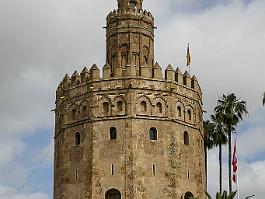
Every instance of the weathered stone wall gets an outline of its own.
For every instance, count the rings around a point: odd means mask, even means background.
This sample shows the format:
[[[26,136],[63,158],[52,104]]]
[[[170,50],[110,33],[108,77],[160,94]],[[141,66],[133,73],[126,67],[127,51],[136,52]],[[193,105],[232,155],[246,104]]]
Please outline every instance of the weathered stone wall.
[[[191,77],[188,72],[183,73],[169,65],[163,73],[158,63],[154,63],[154,20],[150,12],[142,11],[142,0],[118,0],[118,10],[111,12],[107,17],[106,38],[106,61],[102,76],[98,67],[94,64],[89,70],[85,67],[80,74],[76,70],[70,78],[67,74],[56,90],[54,186],[54,199],[103,199],[108,191],[113,189],[124,199],[186,199],[185,194],[187,193],[204,198],[205,183],[205,173],[202,122],[202,93],[198,82],[195,76]]]
[[[202,196],[205,185],[202,125],[202,107],[200,90],[186,87],[167,80],[159,81],[143,78],[129,78],[123,77],[106,80],[94,81],[74,86],[67,90],[61,92],[57,97],[57,103],[56,120],[61,122],[60,127],[56,128],[55,149],[55,196],[61,199],[76,198],[103,198],[107,190],[115,188],[121,192],[123,198],[179,198],[188,191],[196,195]],[[154,126],[157,130],[157,140],[150,140],[148,130]],[[117,139],[110,139],[110,127],[115,127],[117,131]],[[75,132],[81,133],[81,145],[75,145]],[[184,131],[189,133],[189,145],[184,144]],[[108,112],[104,111],[103,102],[109,103]],[[122,110],[118,110],[117,103],[122,101]],[[146,102],[146,110],[142,110],[141,102]],[[161,110],[155,106],[159,103],[161,104]],[[179,113],[177,107],[181,107],[181,117]],[[191,119],[187,113],[191,109]],[[73,117],[73,110],[77,114]],[[155,168],[155,175],[153,169],[153,164]]]

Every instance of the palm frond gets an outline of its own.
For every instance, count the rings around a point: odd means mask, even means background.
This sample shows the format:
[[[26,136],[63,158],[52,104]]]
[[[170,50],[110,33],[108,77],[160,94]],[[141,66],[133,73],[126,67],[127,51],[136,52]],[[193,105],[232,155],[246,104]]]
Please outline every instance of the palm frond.
[[[263,105],[265,105],[265,91],[263,94]]]

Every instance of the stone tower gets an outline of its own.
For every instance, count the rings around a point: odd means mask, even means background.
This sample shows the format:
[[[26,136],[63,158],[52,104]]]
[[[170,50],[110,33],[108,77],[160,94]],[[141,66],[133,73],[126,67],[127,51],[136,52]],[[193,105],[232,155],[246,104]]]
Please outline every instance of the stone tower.
[[[188,72],[182,73],[179,68],[175,69],[170,65],[166,68],[164,76],[159,63],[154,63],[154,20],[150,12],[142,10],[142,0],[118,0],[118,9],[108,14],[106,32],[106,61],[102,76],[98,67],[94,64],[89,70],[85,67],[80,74],[76,71],[70,78],[67,74],[58,87],[56,94],[55,149],[54,176],[54,199],[186,199],[193,195],[203,198],[206,183],[205,172],[202,123],[202,94],[196,76],[191,77]]]

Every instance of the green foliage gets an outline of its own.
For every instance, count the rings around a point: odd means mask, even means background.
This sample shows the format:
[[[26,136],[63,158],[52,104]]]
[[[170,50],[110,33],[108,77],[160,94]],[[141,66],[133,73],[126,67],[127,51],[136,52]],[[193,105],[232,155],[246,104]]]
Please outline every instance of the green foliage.
[[[222,145],[226,145],[227,143],[227,136],[225,132],[225,128],[222,122],[222,117],[220,115],[216,114],[217,115],[211,115],[211,119],[213,122],[214,130],[213,128],[212,138],[214,141],[214,145],[217,146]]]
[[[208,120],[204,121],[203,121],[204,137],[204,143],[206,148],[208,149],[212,149],[214,145],[213,135],[214,129],[215,127],[213,123]]]
[[[237,191],[233,192],[232,191],[229,195],[227,192],[228,191],[223,191],[223,193],[217,192],[216,195],[216,199],[233,199],[236,195]],[[206,195],[208,199],[212,199],[212,198],[209,193],[206,192]]]
[[[226,95],[228,96],[224,95],[222,97],[218,99],[218,104],[215,109],[215,114],[220,120],[224,129],[228,136],[228,148],[229,156],[228,154],[229,175],[229,191],[231,194],[232,190],[232,186],[231,165],[231,158],[232,154],[231,139],[231,134],[236,132],[235,129],[238,124],[243,118],[243,116],[247,114],[246,103],[245,101],[240,101],[233,92],[232,94]]]
[[[222,122],[227,129],[225,130],[228,131],[233,129],[230,129],[234,127],[243,119],[243,115],[244,115],[248,113],[246,107],[246,103],[247,102],[238,100],[235,94],[234,93],[227,95],[223,95],[222,97],[218,99],[218,104],[215,109],[215,113],[221,117]]]

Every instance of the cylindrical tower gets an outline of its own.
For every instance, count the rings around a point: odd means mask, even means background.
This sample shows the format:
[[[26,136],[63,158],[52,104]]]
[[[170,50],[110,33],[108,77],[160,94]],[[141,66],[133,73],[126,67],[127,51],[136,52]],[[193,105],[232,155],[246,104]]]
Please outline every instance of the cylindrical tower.
[[[104,67],[102,77],[98,67],[94,64],[89,70],[85,67],[80,75],[76,70],[70,78],[67,74],[58,87],[56,94],[55,125],[54,197],[54,199],[171,199],[187,199],[192,196],[203,198],[206,187],[202,122],[202,95],[199,84],[195,76],[191,77],[188,72],[182,73],[177,67],[176,71],[170,64],[162,75],[162,69],[158,63],[154,64],[154,33],[153,18],[149,12],[142,10],[142,0],[118,0],[118,10],[110,13],[107,18],[107,61]]]
[[[152,69],[154,62],[154,20],[150,12],[144,11],[142,9],[142,0],[118,0],[118,10],[112,12],[107,16],[106,39],[107,58],[107,62],[111,67],[111,76],[123,76],[127,65],[135,67],[137,77],[141,75],[141,67],[148,67],[148,70],[152,71]]]

